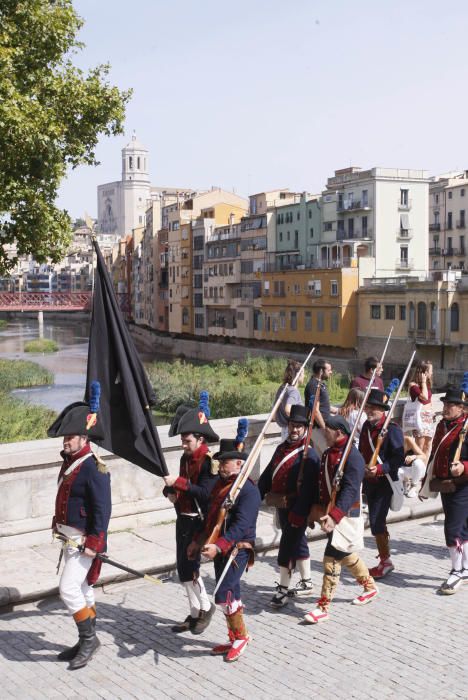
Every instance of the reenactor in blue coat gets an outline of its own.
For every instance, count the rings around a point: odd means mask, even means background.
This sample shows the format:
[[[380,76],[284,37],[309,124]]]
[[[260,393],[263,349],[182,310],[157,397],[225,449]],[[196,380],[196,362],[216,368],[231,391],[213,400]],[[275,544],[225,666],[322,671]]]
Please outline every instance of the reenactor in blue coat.
[[[386,393],[377,389],[371,389],[364,409],[367,415],[367,419],[361,430],[359,445],[359,450],[364,458],[366,465],[364,485],[364,492],[367,498],[370,526],[371,531],[376,541],[378,552],[379,564],[370,569],[370,574],[375,578],[382,578],[395,569],[390,557],[389,533],[387,529],[386,520],[389,511],[393,493],[392,488],[388,480],[387,475],[394,481],[398,481],[398,470],[404,462],[404,442],[402,429],[395,423],[390,422],[380,450],[376,465],[371,464],[378,438],[386,417],[385,413],[389,410],[388,397]]]
[[[292,406],[288,423],[288,438],[278,446],[269,463],[261,475],[258,484],[261,496],[268,505],[276,507],[281,533],[277,563],[280,570],[280,580],[275,594],[269,603],[272,607],[279,608],[287,604],[289,597],[295,595],[302,596],[311,595],[313,589],[310,571],[310,556],[308,543],[305,534],[309,512],[312,504],[312,487],[314,476],[319,471],[320,461],[317,453],[312,447],[308,447],[307,456],[304,456],[308,420],[306,406],[297,404]],[[291,573],[297,565],[301,578],[294,588],[290,589]]]
[[[215,576],[218,585],[214,600],[224,613],[228,629],[229,643],[218,645],[212,649],[212,655],[224,655],[226,663],[236,661],[245,650],[250,640],[244,619],[240,583],[243,572],[253,563],[253,548],[256,536],[256,524],[260,503],[260,495],[257,487],[249,478],[243,485],[232,507],[219,528],[219,516],[225,500],[248,455],[243,449],[243,443],[238,440],[223,439],[220,443],[220,450],[213,457],[219,461],[219,477],[212,491],[204,534],[191,544],[188,556],[195,556],[200,549],[203,555],[214,562]],[[216,539],[213,538],[213,532],[217,533]],[[226,573],[221,580],[226,567]]]
[[[200,555],[190,560],[187,555],[187,548],[192,541],[204,528],[210,494],[217,480],[217,465],[209,451],[208,443],[216,443],[219,439],[208,421],[209,412],[208,393],[204,391],[200,395],[199,408],[179,407],[170,428],[169,437],[180,434],[183,451],[180,461],[179,475],[171,475],[164,477],[166,486],[162,492],[174,505],[176,512],[176,556],[178,577],[185,589],[190,607],[189,614],[183,621],[172,626],[172,631],[177,633],[189,631],[193,634],[200,634],[206,629],[215,611],[215,606],[211,604],[200,573]]]
[[[361,594],[351,601],[356,605],[364,605],[372,601],[378,594],[374,581],[367,567],[356,552],[363,547],[364,524],[361,509],[361,490],[365,466],[363,458],[356,448],[352,446],[343,468],[343,472],[335,499],[333,492],[333,483],[351,432],[349,425],[343,416],[330,416],[325,422],[325,437],[328,447],[322,455],[319,476],[314,489],[314,505],[311,512],[311,519],[320,523],[321,528],[328,534],[328,541],[324,552],[323,567],[324,573],[321,594],[315,609],[305,615],[305,621],[314,625],[328,619],[330,605],[339,581],[342,565],[346,566],[349,571],[363,589]]]
[[[69,540],[71,544],[64,544],[62,551],[64,566],[59,585],[60,597],[74,619],[78,629],[79,640],[76,645],[58,654],[58,660],[70,662],[69,669],[74,670],[85,666],[100,646],[96,633],[96,611],[93,585],[97,582],[102,562],[95,555],[106,550],[107,533],[111,512],[111,497],[110,476],[103,462],[93,455],[89,442],[102,440],[103,436],[96,416],[97,408],[92,411],[87,403],[77,402],[65,408],[48,431],[49,438],[63,436],[62,466],[58,478],[58,489],[52,526],[53,530]],[[82,551],[72,544],[83,546]]]
[[[446,581],[442,583],[438,590],[439,594],[448,595],[455,594],[464,581],[468,581],[468,438],[467,423],[468,417],[466,411],[468,407],[468,381],[460,389],[451,388],[442,399],[443,405],[442,418],[437,426],[433,441],[431,454],[426,475],[419,495],[436,497],[440,493],[445,517],[444,526],[445,541],[451,558],[452,568]]]

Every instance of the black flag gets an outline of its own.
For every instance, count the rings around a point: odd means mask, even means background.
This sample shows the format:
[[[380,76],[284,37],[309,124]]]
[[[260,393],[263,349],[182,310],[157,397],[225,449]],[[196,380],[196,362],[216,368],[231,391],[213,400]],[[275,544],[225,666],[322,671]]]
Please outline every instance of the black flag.
[[[121,313],[107,269],[97,242],[92,240],[97,255],[87,370],[86,401],[89,396],[91,381],[100,381],[101,391],[99,417],[105,436],[101,444],[104,448],[158,476],[168,475],[168,471],[150,409],[156,398]]]

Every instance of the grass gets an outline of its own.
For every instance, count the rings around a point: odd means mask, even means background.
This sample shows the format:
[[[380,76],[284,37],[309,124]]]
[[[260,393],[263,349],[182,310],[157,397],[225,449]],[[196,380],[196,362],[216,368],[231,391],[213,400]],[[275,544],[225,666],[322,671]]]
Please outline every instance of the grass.
[[[197,404],[200,391],[206,389],[210,395],[211,417],[218,418],[266,413],[271,410],[277,390],[280,385],[287,362],[287,358],[247,357],[245,361],[228,363],[222,359],[208,364],[194,364],[179,360],[172,362],[155,362],[147,365],[147,370],[157,396],[157,422],[160,423],[171,418],[180,403]],[[332,403],[342,403],[348,392],[349,378],[334,374],[327,385]]]
[[[0,330],[1,330],[7,327],[8,324],[6,320],[2,319],[0,319]]]
[[[57,352],[59,348],[58,344],[54,340],[46,339],[37,339],[26,342],[24,345],[24,352],[35,353],[50,353]]]
[[[50,372],[33,362],[20,360],[0,360],[0,443],[47,438],[47,429],[56,416],[55,412],[44,407],[31,405],[13,397],[9,396],[8,392],[16,388],[23,388],[50,384],[53,380],[53,376]]]

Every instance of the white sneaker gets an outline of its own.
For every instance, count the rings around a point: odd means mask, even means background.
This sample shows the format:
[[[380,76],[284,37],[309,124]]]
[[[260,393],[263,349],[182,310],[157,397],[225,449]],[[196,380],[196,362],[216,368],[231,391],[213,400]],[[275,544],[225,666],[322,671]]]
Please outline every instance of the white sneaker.
[[[312,594],[313,590],[313,585],[311,579],[300,579],[297,583],[293,588],[289,589],[288,593],[291,597],[300,596],[307,596]]]
[[[308,613],[304,616],[304,621],[312,624],[316,624],[325,621],[329,619],[329,615],[327,611],[319,607],[317,607],[312,611]]]
[[[379,595],[379,592],[377,588],[373,588],[371,589],[363,589],[363,593],[354,599],[353,598],[352,604],[361,606],[367,604],[373,600],[373,599]]]

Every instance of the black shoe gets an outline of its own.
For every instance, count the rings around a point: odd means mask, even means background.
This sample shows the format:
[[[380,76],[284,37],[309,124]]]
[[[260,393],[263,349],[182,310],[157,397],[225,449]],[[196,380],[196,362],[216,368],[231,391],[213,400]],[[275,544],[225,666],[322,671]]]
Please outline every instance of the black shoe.
[[[199,616],[196,620],[194,625],[191,629],[192,634],[197,635],[202,633],[209,625],[214,614],[216,609],[216,604],[212,603],[209,611],[200,610]]]
[[[85,667],[99,647],[100,643],[96,635],[95,628],[91,618],[86,619],[77,623],[80,641],[79,642],[79,650],[75,657],[70,662],[68,669],[71,670],[76,670]]]
[[[57,656],[57,661],[70,661],[75,658],[79,650],[80,646],[80,640],[72,647],[67,648],[61,652]],[[96,617],[92,617],[92,623],[94,630],[96,626]]]
[[[192,630],[194,626],[198,619],[199,618],[194,618],[188,615],[183,622],[177,623],[171,627],[171,630],[176,633],[186,632],[187,631]]]

